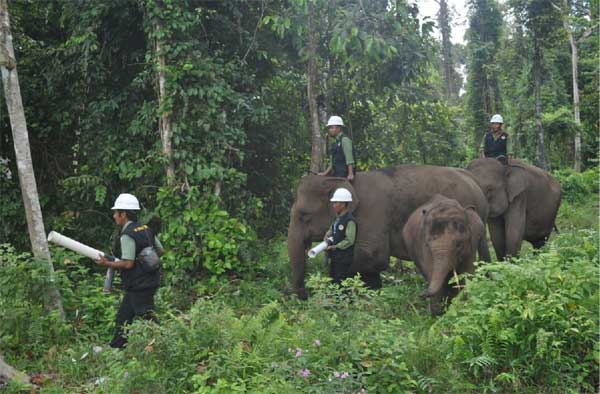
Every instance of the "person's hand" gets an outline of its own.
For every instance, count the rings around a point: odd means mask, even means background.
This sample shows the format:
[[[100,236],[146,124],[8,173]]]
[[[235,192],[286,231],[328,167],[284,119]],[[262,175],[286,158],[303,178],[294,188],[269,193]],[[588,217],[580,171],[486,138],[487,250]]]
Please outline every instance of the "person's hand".
[[[100,256],[99,258],[95,260],[97,264],[101,266],[105,266],[108,267],[109,265],[110,260],[109,260],[104,256]]]
[[[328,236],[326,233],[323,238],[323,241],[327,241],[328,237]]]
[[[350,173],[347,177],[347,180],[351,182],[354,180],[354,174]]]
[[[318,172],[317,175],[322,176],[327,176],[327,172]]]
[[[332,245],[328,246],[326,250],[331,251],[336,250],[337,248],[337,246],[335,245]]]

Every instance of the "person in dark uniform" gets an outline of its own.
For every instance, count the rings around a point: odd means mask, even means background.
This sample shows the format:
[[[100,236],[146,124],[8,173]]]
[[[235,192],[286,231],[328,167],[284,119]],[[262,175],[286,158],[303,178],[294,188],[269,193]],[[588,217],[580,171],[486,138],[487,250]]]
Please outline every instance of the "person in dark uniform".
[[[480,153],[480,157],[493,158],[499,160],[502,164],[506,165],[510,156],[508,134],[502,130],[503,122],[502,116],[499,114],[494,114],[490,121],[491,130],[484,135],[483,148]]]
[[[353,144],[350,138],[343,134],[342,128],[344,125],[341,117],[337,116],[331,116],[328,121],[328,127],[329,135],[335,139],[330,151],[331,157],[331,165],[323,172],[318,175],[327,176],[342,177],[352,181],[355,175],[355,154]]]
[[[330,228],[323,238],[330,244],[327,249],[330,260],[330,275],[334,283],[339,284],[343,280],[352,276],[350,272],[350,267],[353,261],[354,249],[357,233],[357,225],[355,220],[349,210],[349,206],[352,201],[352,196],[350,191],[344,188],[339,188],[334,193],[330,201],[332,202],[336,217]]]
[[[118,260],[112,261],[104,256],[96,261],[99,265],[120,270],[122,285],[125,293],[117,313],[115,331],[109,346],[120,349],[126,345],[127,339],[124,335],[124,324],[130,324],[137,317],[156,321],[154,314],[154,296],[160,284],[161,274],[159,268],[149,269],[138,257],[141,250],[153,245],[159,256],[163,254],[163,247],[150,228],[137,222],[137,214],[140,209],[139,202],[135,196],[126,193],[118,196],[113,207],[113,218],[117,226],[122,226],[119,240],[116,244],[113,253]]]

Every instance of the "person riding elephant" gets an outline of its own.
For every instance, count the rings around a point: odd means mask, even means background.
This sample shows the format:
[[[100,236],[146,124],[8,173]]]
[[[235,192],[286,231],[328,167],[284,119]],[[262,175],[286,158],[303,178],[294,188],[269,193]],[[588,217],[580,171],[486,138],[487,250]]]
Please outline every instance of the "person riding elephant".
[[[526,164],[516,159],[511,159],[508,165],[503,165],[495,159],[481,158],[473,161],[467,166],[467,170],[473,174],[486,197],[490,208],[488,223],[490,235],[498,260],[501,260],[508,256],[518,256],[523,240],[529,241],[535,249],[542,248],[555,226],[555,221],[562,197],[562,193],[559,183],[546,172],[534,166]]]
[[[487,243],[484,223],[472,207],[463,208],[457,201],[437,194],[425,204],[417,208],[409,218],[403,230],[403,238],[408,251],[418,270],[428,282],[428,288],[424,291],[423,295],[431,298],[430,308],[433,315],[441,314],[444,300],[453,298],[458,292],[456,288],[448,283],[449,279],[454,275],[459,275],[466,272],[473,273],[475,269],[476,254],[481,243]]]
[[[491,130],[486,133],[483,142],[483,146],[480,151],[480,157],[494,158],[506,165],[512,156],[510,148],[510,142],[508,134],[503,131],[503,118],[499,113],[492,116],[490,123]]]
[[[331,116],[329,119],[327,124],[329,135],[335,139],[330,151],[331,159],[331,164],[326,170],[320,173],[321,176],[330,176],[346,178],[350,181],[353,181],[356,170],[356,155],[352,141],[349,137],[344,134],[342,128],[344,125],[342,118],[339,116]]]
[[[352,195],[352,201],[348,208],[360,228],[354,246],[353,260],[349,270],[353,277],[358,271],[367,285],[374,288],[381,287],[380,272],[388,268],[391,255],[401,259],[411,259],[402,237],[402,230],[408,218],[417,207],[425,203],[436,193],[455,199],[466,206],[473,206],[484,223],[488,212],[487,201],[471,174],[461,169],[432,166],[403,165],[398,167],[357,173],[353,183],[343,178],[309,175],[302,178],[299,182],[294,203],[291,209],[288,233],[288,254],[292,270],[292,289],[301,298],[307,298],[304,282],[306,250],[310,249],[311,242],[321,241],[335,215],[329,201],[334,191],[339,188],[346,188]],[[486,243],[482,252],[484,260],[489,261],[489,254]]]

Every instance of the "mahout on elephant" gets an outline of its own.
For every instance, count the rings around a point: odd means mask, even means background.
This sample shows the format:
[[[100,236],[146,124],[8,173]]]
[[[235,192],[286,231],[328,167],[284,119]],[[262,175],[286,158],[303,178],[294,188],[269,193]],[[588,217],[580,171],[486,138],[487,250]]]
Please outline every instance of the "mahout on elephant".
[[[292,289],[301,298],[307,298],[304,282],[306,263],[306,253],[312,242],[321,241],[335,214],[328,201],[335,190],[344,187],[352,193],[353,200],[350,209],[359,227],[354,252],[354,256],[350,271],[354,273],[360,273],[363,280],[369,287],[376,288],[381,286],[380,272],[388,268],[391,255],[401,259],[410,260],[409,254],[402,237],[402,230],[409,217],[417,207],[425,203],[437,193],[458,201],[465,206],[472,206],[484,223],[488,213],[487,200],[471,174],[463,169],[422,165],[403,165],[397,167],[357,173],[353,183],[342,178],[326,177],[315,175],[309,175],[302,178],[297,188],[295,201],[291,209],[288,233],[288,253],[292,270]],[[487,244],[481,254],[486,255]],[[489,262],[489,253],[483,259]]]
[[[498,260],[501,260],[508,256],[518,256],[523,240],[529,241],[535,249],[542,248],[555,226],[555,220],[561,202],[562,194],[559,183],[546,172],[534,166],[526,164],[518,160],[512,159],[505,166],[495,159],[481,158],[473,161],[467,166],[467,170],[472,173],[484,193],[489,204],[489,211],[488,224],[490,235]]]
[[[484,223],[472,206],[463,207],[458,201],[436,194],[426,203],[417,208],[409,218],[403,230],[403,238],[408,251],[418,270],[428,282],[428,288],[423,292],[423,296],[431,298],[430,310],[436,316],[442,312],[444,300],[453,298],[458,292],[456,287],[449,284],[451,276],[474,272],[477,251],[482,245],[487,251],[487,242]]]

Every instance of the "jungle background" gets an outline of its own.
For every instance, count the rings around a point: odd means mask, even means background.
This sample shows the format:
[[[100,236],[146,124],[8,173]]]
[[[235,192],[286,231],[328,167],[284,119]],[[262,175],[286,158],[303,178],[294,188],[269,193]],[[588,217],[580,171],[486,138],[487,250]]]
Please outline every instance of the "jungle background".
[[[139,322],[132,326],[130,345],[122,352],[107,348],[120,293],[102,293],[103,272],[93,262],[57,247],[51,248],[55,274],[50,276],[47,264],[32,257],[8,115],[3,104],[0,111],[0,350],[7,362],[34,377],[40,392],[351,393],[577,393],[598,391],[598,273],[599,4],[597,0],[468,0],[468,28],[464,46],[450,43],[454,11],[442,0],[437,19],[422,18],[418,2],[378,0],[182,0],[40,1],[9,1],[11,26],[36,178],[46,231],[54,230],[107,252],[113,227],[110,208],[118,193],[131,192],[143,202],[142,219],[154,228],[165,247],[163,284],[156,298],[161,325]],[[565,192],[557,224],[560,231],[540,253],[525,247],[520,258],[481,266],[443,317],[434,320],[419,295],[424,285],[411,263],[393,261],[381,291],[372,292],[351,280],[351,293],[328,286],[321,261],[311,262],[308,283],[312,296],[306,303],[286,295],[289,275],[285,238],[296,183],[311,169],[323,168],[327,144],[325,122],[329,115],[342,115],[356,147],[360,171],[408,163],[463,167],[476,156],[492,114],[502,113],[515,156],[553,172]],[[59,289],[67,319],[46,307],[51,286]],[[31,392],[27,386],[1,382],[7,392]],[[577,64],[577,95],[573,94],[573,64]]]

